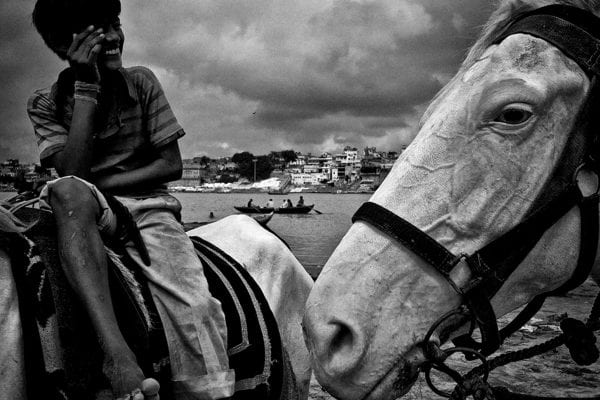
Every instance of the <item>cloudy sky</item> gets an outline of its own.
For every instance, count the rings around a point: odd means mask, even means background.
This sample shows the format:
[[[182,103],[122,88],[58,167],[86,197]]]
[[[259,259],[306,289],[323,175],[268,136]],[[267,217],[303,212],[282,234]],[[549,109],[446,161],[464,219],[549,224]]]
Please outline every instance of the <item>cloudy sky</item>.
[[[177,117],[188,134],[179,142],[184,159],[199,155],[228,156],[246,150],[258,155],[274,150],[292,149],[305,152],[340,151],[346,144],[362,148],[368,144],[382,150],[396,150],[413,138],[417,121],[428,101],[455,72],[464,55],[491,11],[491,1],[453,0],[123,0],[122,21],[125,34],[124,65],[147,65],[158,75]],[[50,85],[65,65],[46,48],[29,21],[34,0],[2,0],[0,8],[0,160],[16,157],[25,162],[37,162],[38,155],[32,129],[26,114],[26,101],[33,90]]]

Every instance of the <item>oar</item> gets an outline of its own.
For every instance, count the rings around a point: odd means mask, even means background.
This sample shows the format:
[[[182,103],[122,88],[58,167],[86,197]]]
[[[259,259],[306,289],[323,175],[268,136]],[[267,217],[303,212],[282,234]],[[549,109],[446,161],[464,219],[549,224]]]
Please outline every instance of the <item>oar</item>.
[[[313,208],[313,212],[314,211],[318,214],[322,214],[322,212],[320,212],[320,211]]]

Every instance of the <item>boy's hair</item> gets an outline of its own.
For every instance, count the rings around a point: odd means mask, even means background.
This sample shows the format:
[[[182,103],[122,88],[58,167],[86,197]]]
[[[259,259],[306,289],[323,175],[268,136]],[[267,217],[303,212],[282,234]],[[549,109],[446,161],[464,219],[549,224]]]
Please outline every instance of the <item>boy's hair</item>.
[[[32,15],[32,22],[48,47],[54,51],[61,59],[65,60],[67,56],[66,51],[72,42],[73,34],[82,32],[88,26],[100,27],[118,17],[121,11],[121,5],[120,0],[37,0]]]

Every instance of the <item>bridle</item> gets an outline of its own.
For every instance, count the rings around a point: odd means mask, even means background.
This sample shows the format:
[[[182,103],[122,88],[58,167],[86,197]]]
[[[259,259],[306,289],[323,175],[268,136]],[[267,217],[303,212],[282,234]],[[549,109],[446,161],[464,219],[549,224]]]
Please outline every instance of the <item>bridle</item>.
[[[600,19],[585,11],[571,6],[553,5],[543,7],[517,17],[492,43],[497,44],[512,34],[525,33],[545,40],[561,50],[585,70],[592,82],[589,97],[579,112],[575,125],[568,137],[565,148],[550,178],[521,222],[504,234],[471,254],[454,254],[424,232],[396,214],[373,202],[366,202],[357,211],[351,221],[363,221],[385,233],[422,258],[442,275],[462,298],[461,306],[438,319],[426,335],[423,346],[429,361],[428,368],[434,367],[449,375],[460,384],[464,379],[443,363],[449,353],[462,352],[468,358],[479,358],[486,367],[486,357],[496,351],[505,339],[527,322],[541,307],[546,297],[571,290],[584,282],[589,275],[595,259],[599,233],[598,220],[599,192],[584,196],[576,180],[582,171],[592,172],[599,178],[600,144],[600,83]],[[497,319],[490,303],[492,298],[535,246],[546,231],[576,205],[580,210],[581,228],[580,252],[574,272],[568,281],[557,289],[537,296],[503,329],[498,328]],[[465,318],[472,320],[470,333],[454,339],[456,347],[443,351],[431,341],[434,331],[443,343],[452,331],[465,322]],[[470,280],[459,286],[451,277],[451,271],[461,262],[471,270]],[[482,342],[475,341],[471,336],[475,326],[479,328]],[[431,385],[436,393],[447,395]],[[488,371],[483,367],[484,382]]]

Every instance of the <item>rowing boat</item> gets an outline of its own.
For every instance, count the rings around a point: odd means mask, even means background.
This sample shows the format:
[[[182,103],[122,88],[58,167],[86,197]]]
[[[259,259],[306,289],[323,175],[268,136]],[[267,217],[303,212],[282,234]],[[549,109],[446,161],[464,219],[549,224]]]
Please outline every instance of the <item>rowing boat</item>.
[[[305,214],[309,212],[314,208],[314,204],[310,205],[291,207],[283,208],[263,207],[255,206],[251,207],[243,206],[234,206],[235,209],[243,213],[263,213],[267,214],[273,212],[277,214]]]

